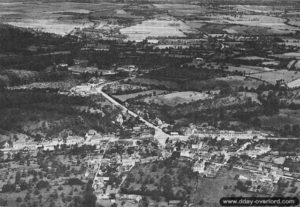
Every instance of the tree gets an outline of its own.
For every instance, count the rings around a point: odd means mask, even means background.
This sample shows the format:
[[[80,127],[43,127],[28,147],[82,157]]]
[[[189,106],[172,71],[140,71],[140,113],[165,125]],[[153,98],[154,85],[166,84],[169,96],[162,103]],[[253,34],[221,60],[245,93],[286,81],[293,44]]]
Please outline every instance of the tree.
[[[44,181],[42,180],[40,181],[36,184],[36,187],[39,189],[47,188],[51,186],[49,184],[48,181]]]
[[[22,202],[22,198],[21,197],[17,197],[16,200],[16,202],[21,203]]]
[[[81,205],[79,206],[84,207],[90,206],[88,207],[94,207],[96,206],[96,202],[97,198],[93,193],[92,182],[94,181],[90,180],[88,183],[82,199]]]
[[[30,200],[31,198],[30,193],[28,191],[24,198],[24,202],[25,200],[26,202]]]
[[[20,182],[21,175],[20,171],[17,171],[15,177],[15,184],[19,184]]]

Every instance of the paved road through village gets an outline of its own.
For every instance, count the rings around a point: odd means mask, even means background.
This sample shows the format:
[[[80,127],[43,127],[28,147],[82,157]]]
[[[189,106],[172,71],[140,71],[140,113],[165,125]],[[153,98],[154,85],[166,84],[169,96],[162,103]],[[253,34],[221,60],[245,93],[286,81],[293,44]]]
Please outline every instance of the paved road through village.
[[[168,137],[170,137],[171,136],[164,132],[163,131],[163,130],[146,120],[141,117],[137,114],[115,100],[103,91],[103,88],[108,85],[111,84],[115,83],[113,82],[109,82],[96,86],[95,88],[99,94],[100,94],[116,106],[122,109],[124,113],[127,113],[134,117],[139,117],[139,119],[149,127],[155,129],[155,133],[154,138],[163,146],[165,146],[165,143]]]

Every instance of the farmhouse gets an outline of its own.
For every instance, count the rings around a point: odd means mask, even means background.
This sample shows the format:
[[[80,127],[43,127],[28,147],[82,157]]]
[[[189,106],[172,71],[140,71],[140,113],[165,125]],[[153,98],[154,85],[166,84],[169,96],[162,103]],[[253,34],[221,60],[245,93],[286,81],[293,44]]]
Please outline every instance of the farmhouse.
[[[122,72],[134,72],[138,70],[138,68],[136,66],[132,65],[126,65],[124,66],[119,67],[115,70]]]

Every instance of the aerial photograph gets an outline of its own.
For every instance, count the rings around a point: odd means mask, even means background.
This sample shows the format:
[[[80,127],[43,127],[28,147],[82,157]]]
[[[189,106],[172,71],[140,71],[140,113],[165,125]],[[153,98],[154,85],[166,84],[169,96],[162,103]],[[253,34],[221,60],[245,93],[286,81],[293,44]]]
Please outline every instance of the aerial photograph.
[[[152,207],[299,206],[300,190],[300,0],[0,0],[0,207]]]

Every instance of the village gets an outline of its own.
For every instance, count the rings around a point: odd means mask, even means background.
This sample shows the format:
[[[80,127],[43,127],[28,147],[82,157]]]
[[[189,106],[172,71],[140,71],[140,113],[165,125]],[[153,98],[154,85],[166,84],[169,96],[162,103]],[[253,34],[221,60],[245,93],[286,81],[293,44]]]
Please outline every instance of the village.
[[[163,143],[157,139],[153,130],[140,121],[138,125],[127,128],[131,138],[124,139],[115,134],[101,134],[94,130],[90,130],[84,137],[73,136],[71,131],[66,132],[65,138],[59,138],[46,141],[34,142],[24,135],[20,134],[14,136],[14,140],[10,142],[5,142],[1,149],[3,160],[13,160],[19,154],[30,154],[30,167],[40,152],[55,155],[61,150],[74,151],[84,149],[87,157],[83,160],[86,171],[80,176],[93,179],[92,187],[97,198],[97,203],[106,206],[116,205],[129,206],[139,206],[149,194],[129,194],[121,192],[128,175],[132,169],[150,163],[160,162],[170,159],[177,159],[193,163],[191,169],[198,177],[205,179],[216,179],[221,168],[236,169],[241,172],[236,178],[238,183],[237,188],[243,192],[249,192],[265,195],[274,195],[278,190],[279,182],[292,181],[298,183],[300,174],[284,166],[287,159],[298,162],[299,152],[295,151],[288,156],[284,155],[272,148],[272,141],[281,140],[288,142],[288,138],[284,139],[276,138],[271,135],[255,131],[240,132],[219,130],[192,125],[185,129],[185,135],[180,135],[176,132],[170,132]],[[174,199],[159,202],[165,202],[165,206],[176,206],[183,201]],[[70,178],[65,176],[65,181],[62,177],[51,182],[66,183]],[[120,114],[119,122],[120,126],[126,118],[126,114]],[[155,206],[156,202],[150,199],[151,206]],[[2,189],[7,185],[2,182]],[[291,143],[298,139],[290,139]],[[186,206],[189,202],[185,200]]]
[[[143,0],[139,2],[129,0],[81,1],[39,1],[0,2],[0,206],[27,207],[51,206],[62,207],[218,207],[222,198],[257,197],[300,197],[300,45],[299,6],[297,1],[222,1],[218,0],[196,1],[179,0],[175,2],[167,1]]]

